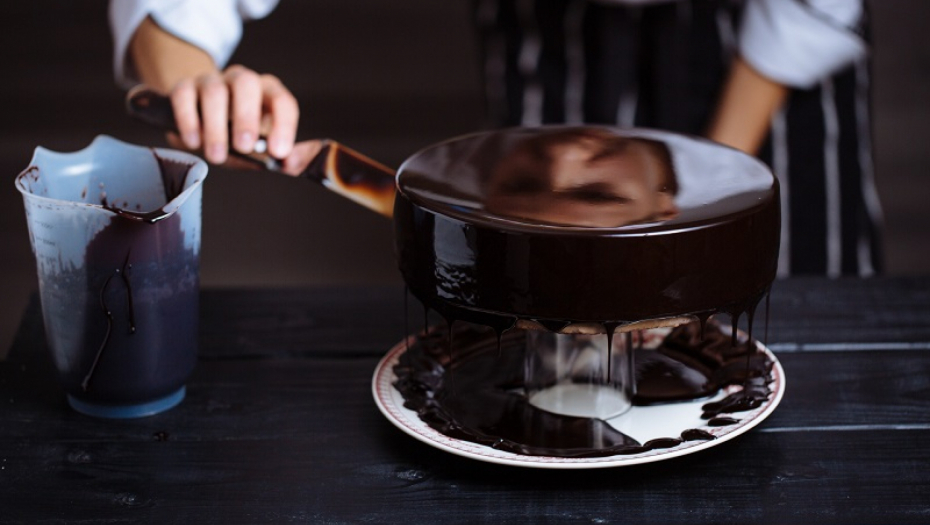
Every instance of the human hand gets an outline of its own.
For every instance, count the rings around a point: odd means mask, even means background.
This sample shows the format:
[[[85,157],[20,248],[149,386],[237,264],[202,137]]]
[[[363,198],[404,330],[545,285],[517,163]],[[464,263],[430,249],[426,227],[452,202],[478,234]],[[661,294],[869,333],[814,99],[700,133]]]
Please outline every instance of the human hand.
[[[215,164],[227,163],[230,146],[239,153],[247,154],[252,152],[261,134],[267,138],[268,154],[284,161],[284,172],[295,172],[297,164],[310,162],[304,158],[313,147],[306,145],[293,155],[299,112],[297,101],[287,88],[273,75],[259,73],[240,65],[234,65],[221,72],[204,74],[194,78],[183,78],[174,85],[169,94],[179,135],[169,137],[169,143],[193,150],[202,149],[207,160]]]

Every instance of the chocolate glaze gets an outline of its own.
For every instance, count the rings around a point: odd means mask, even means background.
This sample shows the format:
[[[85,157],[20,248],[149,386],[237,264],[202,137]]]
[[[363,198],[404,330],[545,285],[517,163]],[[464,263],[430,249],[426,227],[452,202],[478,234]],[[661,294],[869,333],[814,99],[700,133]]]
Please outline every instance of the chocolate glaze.
[[[167,209],[167,204],[183,192],[187,175],[192,165],[160,156],[152,149],[153,156],[158,163],[164,195],[164,204],[156,209],[145,211],[141,211],[141,206],[137,203],[132,210],[127,201],[120,203],[111,203],[107,201],[105,191],[100,195],[100,205],[120,217],[125,219],[152,224],[165,219],[173,215],[174,211]]]
[[[565,457],[595,457],[636,454],[650,450],[675,447],[686,441],[715,439],[714,435],[705,429],[686,429],[678,436],[669,436],[640,443],[599,419],[564,416],[538,409],[529,403],[524,392],[523,364],[525,349],[525,332],[514,330],[501,337],[503,352],[498,353],[494,332],[463,322],[455,335],[456,345],[453,360],[446,335],[435,329],[418,338],[401,357],[394,370],[397,377],[395,386],[403,395],[406,407],[417,412],[420,418],[430,426],[448,436],[519,454]],[[729,347],[730,338],[715,321],[707,325],[708,338],[705,343],[687,347],[699,335],[700,325],[696,323],[677,328],[654,350],[638,347],[635,351],[637,393],[633,402],[638,405],[691,400],[711,395],[726,386],[742,383],[751,377],[751,398],[764,400],[768,397],[772,363],[755,345],[744,339],[736,348]],[[706,405],[704,411],[718,414],[744,411],[753,408],[747,403],[720,402]],[[725,419],[717,416],[708,426],[718,426]]]
[[[667,133],[584,127],[546,127],[533,129],[514,129],[466,136],[425,149],[404,162],[397,176],[398,193],[394,209],[396,247],[399,268],[412,294],[445,317],[487,324],[490,317],[534,320],[553,330],[571,322],[624,323],[682,315],[705,317],[717,312],[729,312],[735,319],[752,310],[775,277],[780,226],[777,181],[762,163],[739,152],[703,141]],[[627,193],[624,184],[630,182],[635,188]],[[651,174],[640,181],[639,172]]]

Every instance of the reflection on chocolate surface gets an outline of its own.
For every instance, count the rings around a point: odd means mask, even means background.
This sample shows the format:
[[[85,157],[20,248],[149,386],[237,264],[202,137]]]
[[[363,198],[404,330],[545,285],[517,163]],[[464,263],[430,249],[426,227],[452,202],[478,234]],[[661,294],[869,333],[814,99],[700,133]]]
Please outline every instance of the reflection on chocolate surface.
[[[424,149],[407,160],[398,171],[398,186],[402,194],[420,206],[465,220],[499,223],[503,227],[550,231],[546,226],[559,226],[560,231],[579,229],[618,228],[622,231],[641,228],[621,228],[652,222],[669,222],[677,228],[692,226],[756,207],[777,192],[771,174],[765,166],[750,156],[706,141],[663,132],[585,126],[579,127],[554,126],[538,128],[517,128],[464,136]],[[514,209],[494,205],[495,198],[514,193],[523,195],[534,194],[548,199],[575,197],[579,212],[584,205],[589,213],[600,214],[599,207],[650,209],[629,219],[588,225],[591,219],[580,213],[570,216],[573,220],[541,220],[536,217],[523,217]],[[664,195],[670,202],[656,203]],[[668,227],[656,224],[655,232]],[[617,209],[605,213],[618,214]]]
[[[478,190],[484,195],[485,208],[490,214],[526,222],[565,226],[614,227],[671,219],[679,214],[674,202],[677,183],[670,153],[663,142],[643,138],[619,136],[599,128],[569,128],[551,133],[530,136],[516,142],[491,169],[486,180],[482,180]]]
[[[710,427],[738,423],[737,419],[719,415],[750,410],[757,407],[769,397],[772,361],[747,339],[741,339],[736,347],[730,347],[730,336],[711,320],[707,325],[704,343],[692,344],[701,329],[698,322],[674,329],[657,349],[636,348],[636,405],[689,401],[710,396],[729,384],[745,386],[718,403],[704,405],[707,429],[695,428],[683,430],[678,436],[669,436],[640,443],[599,419],[564,416],[541,410],[528,402],[523,390],[524,332],[512,331],[503,336],[500,349],[493,331],[481,330],[473,325],[459,325],[454,337],[455,347],[450,352],[448,332],[435,330],[420,338],[403,354],[394,370],[397,378],[395,386],[403,395],[406,407],[417,412],[420,418],[430,426],[448,436],[519,454],[565,457],[593,457],[643,453],[649,450],[675,447],[686,441],[715,439]]]

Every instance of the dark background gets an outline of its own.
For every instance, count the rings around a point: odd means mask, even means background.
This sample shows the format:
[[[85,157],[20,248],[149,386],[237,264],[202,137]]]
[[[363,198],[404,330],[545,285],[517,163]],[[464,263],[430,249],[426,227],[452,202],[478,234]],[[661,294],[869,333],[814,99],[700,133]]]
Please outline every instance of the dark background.
[[[438,140],[477,129],[484,125],[476,47],[471,25],[470,2],[463,0],[285,0],[269,18],[246,25],[246,38],[233,60],[277,75],[292,89],[303,107],[299,138],[332,137],[393,166],[418,149]],[[0,3],[0,25],[3,80],[0,84],[0,175],[0,261],[0,359],[6,353],[28,295],[37,285],[21,198],[12,181],[27,165],[36,145],[66,152],[82,148],[100,133],[138,144],[164,145],[162,135],[130,120],[123,111],[123,96],[112,79],[111,43],[104,1],[36,0]],[[202,261],[203,286],[249,286],[399,283],[393,257],[390,222],[310,183],[284,177],[214,168],[205,186]],[[869,2],[874,21],[874,120],[876,173],[886,221],[887,274],[918,274],[930,271],[930,185],[927,169],[930,153],[930,41],[925,25],[930,18],[930,3],[925,0],[883,0]]]

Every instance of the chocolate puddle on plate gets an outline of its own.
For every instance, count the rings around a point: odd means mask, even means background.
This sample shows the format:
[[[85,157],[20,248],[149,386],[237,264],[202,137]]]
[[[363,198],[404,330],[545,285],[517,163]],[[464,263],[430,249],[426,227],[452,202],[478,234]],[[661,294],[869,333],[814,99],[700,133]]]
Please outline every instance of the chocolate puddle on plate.
[[[452,438],[473,442],[521,455],[583,458],[638,454],[646,451],[675,447],[686,441],[715,439],[712,433],[696,428],[686,429],[678,436],[669,436],[640,443],[599,419],[558,415],[537,408],[529,403],[523,391],[525,332],[510,330],[499,339],[494,330],[459,322],[455,327],[454,357],[449,350],[450,332],[440,329],[432,330],[412,343],[394,368],[397,379],[394,385],[405,399],[405,407],[414,411],[430,427]],[[772,360],[743,334],[734,346],[731,331],[711,319],[704,324],[696,322],[673,329],[656,349],[634,348],[636,392],[633,403],[638,406],[692,401],[712,396],[728,385],[743,385],[741,389],[715,402],[705,404],[703,417],[711,428],[740,422],[733,413],[751,410],[763,404],[771,394]]]

